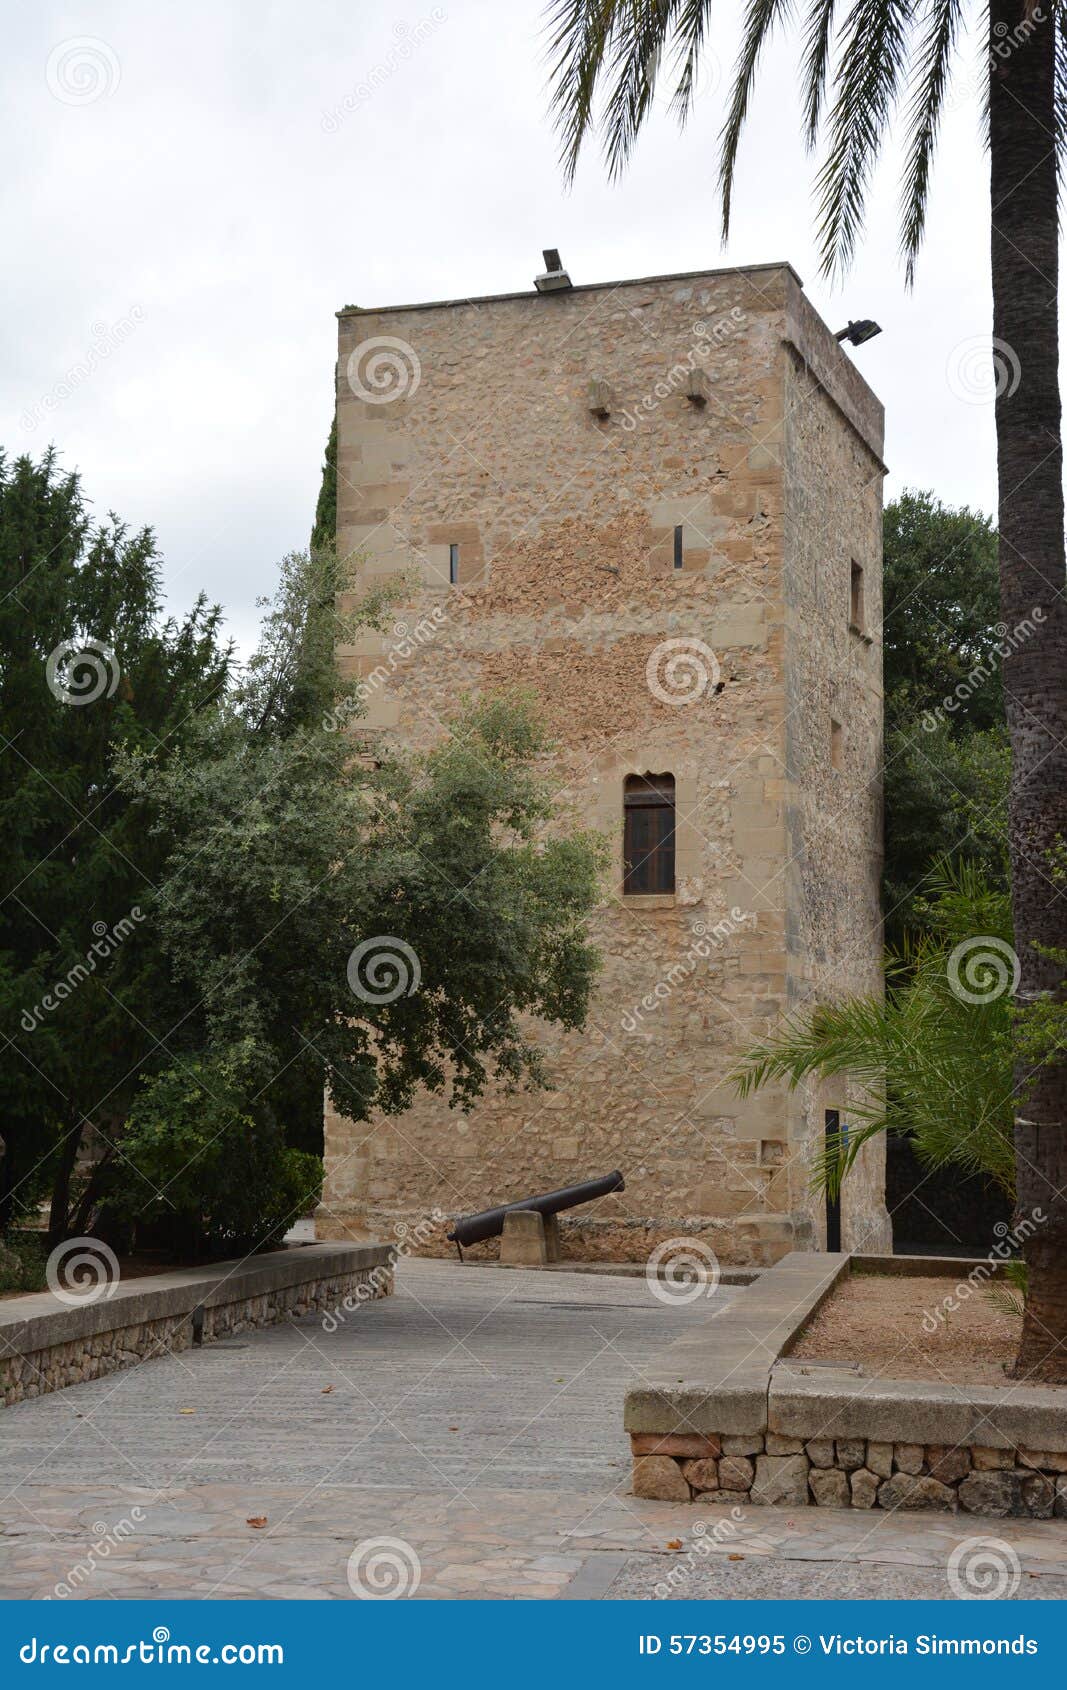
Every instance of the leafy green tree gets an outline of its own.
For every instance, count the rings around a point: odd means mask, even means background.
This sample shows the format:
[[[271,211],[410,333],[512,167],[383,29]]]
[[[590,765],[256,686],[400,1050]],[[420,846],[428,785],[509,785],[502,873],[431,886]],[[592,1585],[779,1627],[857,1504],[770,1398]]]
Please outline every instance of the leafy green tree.
[[[160,764],[178,753],[200,712],[211,709],[227,681],[231,653],[219,641],[219,614],[201,598],[181,621],[161,614],[159,562],[150,530],[132,534],[114,516],[95,524],[88,518],[77,476],[61,474],[53,452],[40,460],[0,461],[0,1016],[5,1048],[5,1111],[0,1222],[51,1189],[53,1238],[81,1227],[91,1209],[98,1176],[76,1177],[78,1157],[90,1134],[107,1162],[143,1070],[158,1066],[183,1009],[144,914],[160,880],[166,849],[150,808],[119,790],[111,769],[117,747],[151,747]]]
[[[1058,329],[1059,175],[1064,133],[1067,38],[1063,6],[1036,7],[1028,0],[991,0],[986,12],[987,94],[993,318],[990,351],[997,382],[999,616],[1009,630],[1034,621],[1033,637],[1012,646],[1004,660],[1003,681],[1012,758],[1009,829],[1014,940],[1021,967],[1018,995],[1023,1005],[1064,989],[1053,953],[1067,953],[1067,902],[1053,890],[1045,865],[1067,830],[1067,614]],[[808,0],[801,17],[781,0],[750,0],[722,141],[720,171],[724,235],[728,230],[736,162],[761,54],[778,25],[800,28],[798,61],[807,143],[829,143],[816,181],[823,271],[846,269],[861,236],[867,197],[879,153],[898,107],[902,105],[904,155],[901,244],[910,281],[924,232],[934,153],[951,73],[966,16],[962,0],[860,0],[840,18],[832,0]],[[701,59],[713,36],[712,0],[554,0],[550,9],[556,109],[570,171],[597,118],[596,95],[607,84],[604,124],[609,167],[623,166],[652,107],[658,72],[672,48],[679,72],[674,102],[682,120],[692,107]],[[1067,1062],[1044,1063],[1035,1081],[1018,1065],[1015,1133],[1019,1205],[1025,1211],[1042,1210],[1048,1220],[1026,1243],[1030,1289],[1016,1376],[1067,1382]]]
[[[883,673],[888,725],[919,728],[928,715],[943,719],[959,730],[979,731],[1002,727],[1005,720],[999,651],[1005,630],[999,626],[999,592],[996,532],[988,518],[967,508],[945,507],[931,492],[907,491],[887,505],[884,515],[883,626]]]
[[[262,643],[241,683],[215,711],[199,720],[182,756],[161,759],[144,746],[120,764],[124,792],[153,810],[170,845],[164,880],[150,906],[152,923],[177,986],[190,1006],[181,1030],[186,1068],[203,1088],[220,1069],[257,1074],[252,1106],[280,1123],[286,1143],[311,1147],[310,1110],[319,1134],[324,1083],[338,1107],[354,1118],[408,1107],[418,1086],[444,1092],[454,1104],[473,1103],[491,1076],[513,1085],[541,1083],[541,1058],[528,1018],[581,1025],[598,961],[585,926],[597,898],[602,847],[590,834],[554,832],[554,794],[535,768],[546,743],[526,700],[499,699],[468,706],[441,744],[423,756],[396,756],[372,768],[338,723],[358,721],[359,697],[344,699],[333,661],[334,601],[345,580],[331,552],[287,558],[280,588],[265,617]],[[150,1184],[158,1181],[167,1140],[155,1102]],[[141,1135],[123,1140],[123,1156],[139,1169]],[[177,1177],[189,1147],[186,1134],[171,1141]]]
[[[335,413],[328,438],[310,543],[312,552],[329,549],[336,544],[337,466],[337,422]]]

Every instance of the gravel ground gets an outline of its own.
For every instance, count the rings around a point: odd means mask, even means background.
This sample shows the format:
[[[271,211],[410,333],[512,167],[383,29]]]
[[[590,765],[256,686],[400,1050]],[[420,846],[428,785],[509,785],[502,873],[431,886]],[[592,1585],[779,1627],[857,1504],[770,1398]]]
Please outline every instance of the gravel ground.
[[[624,1600],[650,1598],[721,1601],[850,1599],[955,1600],[943,1567],[892,1566],[881,1563],[816,1562],[757,1556],[738,1563],[710,1557],[689,1568],[685,1562],[675,1563],[677,1570],[673,1586],[662,1556],[634,1554],[607,1589],[605,1600]],[[1067,1577],[1033,1576],[1024,1573],[1011,1600],[1066,1600]],[[1009,1590],[1003,1590],[1003,1599],[1009,1599]]]
[[[955,1282],[942,1278],[869,1275],[853,1277],[841,1284],[818,1312],[792,1354],[799,1359],[846,1359],[859,1362],[865,1373],[889,1377],[1008,1385],[1004,1369],[1016,1352],[1022,1319],[996,1309],[984,1288],[977,1288],[965,1297],[955,1297]],[[946,1307],[949,1295],[956,1307]]]

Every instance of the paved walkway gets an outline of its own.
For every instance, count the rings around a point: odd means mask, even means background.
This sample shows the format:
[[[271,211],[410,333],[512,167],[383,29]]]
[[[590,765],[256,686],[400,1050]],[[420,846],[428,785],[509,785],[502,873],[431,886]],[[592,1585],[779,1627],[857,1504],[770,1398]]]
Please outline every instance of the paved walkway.
[[[739,1512],[641,1501],[629,1495],[629,1461],[621,1424],[622,1391],[690,1321],[708,1319],[708,1300],[665,1307],[640,1280],[415,1262],[402,1266],[396,1298],[363,1307],[331,1332],[314,1318],[151,1363],[0,1412],[0,1596],[349,1598],[362,1592],[440,1597],[554,1597],[880,1595],[951,1596],[945,1569],[953,1548],[978,1534],[994,1538],[1017,1596],[1067,1596],[1067,1522],[982,1522],[971,1518],[749,1508]],[[720,1289],[710,1307],[725,1307],[733,1293]]]

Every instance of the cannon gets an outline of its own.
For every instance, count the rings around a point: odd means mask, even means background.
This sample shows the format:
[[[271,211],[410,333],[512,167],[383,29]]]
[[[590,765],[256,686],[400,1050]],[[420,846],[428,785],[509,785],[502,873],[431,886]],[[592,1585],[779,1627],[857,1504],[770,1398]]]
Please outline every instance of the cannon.
[[[625,1188],[624,1178],[620,1171],[616,1170],[607,1175],[457,1219],[447,1238],[455,1242],[462,1260],[462,1248],[502,1234],[507,1214],[518,1211],[535,1212],[543,1218],[554,1217],[561,1212]]]

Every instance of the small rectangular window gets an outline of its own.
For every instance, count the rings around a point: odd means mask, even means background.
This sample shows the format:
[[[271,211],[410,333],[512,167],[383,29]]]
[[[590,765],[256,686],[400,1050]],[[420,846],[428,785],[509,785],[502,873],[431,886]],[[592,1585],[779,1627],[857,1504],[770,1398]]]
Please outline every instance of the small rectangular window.
[[[674,528],[673,541],[673,568],[680,571],[683,567],[683,527],[679,525]]]
[[[449,582],[453,585],[458,584],[459,574],[459,545],[455,543],[449,545]]]
[[[864,572],[861,565],[852,559],[850,570],[850,627],[853,632],[864,633],[866,629],[864,595]]]
[[[672,894],[675,890],[675,782],[673,776],[667,774],[647,777],[627,777],[624,791],[624,894],[629,895]]]
[[[844,732],[842,724],[831,717],[830,732],[831,765],[836,770],[841,770],[844,765]]]

